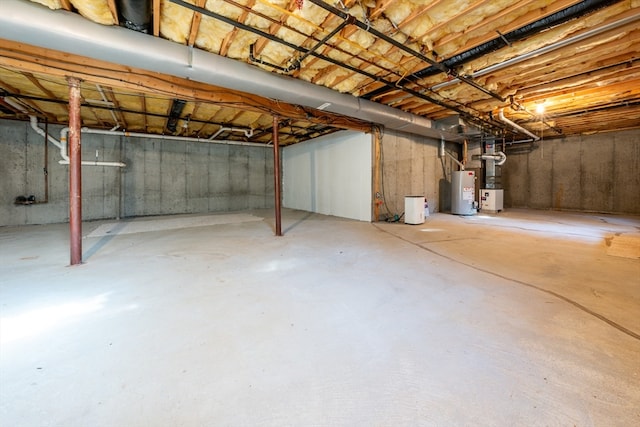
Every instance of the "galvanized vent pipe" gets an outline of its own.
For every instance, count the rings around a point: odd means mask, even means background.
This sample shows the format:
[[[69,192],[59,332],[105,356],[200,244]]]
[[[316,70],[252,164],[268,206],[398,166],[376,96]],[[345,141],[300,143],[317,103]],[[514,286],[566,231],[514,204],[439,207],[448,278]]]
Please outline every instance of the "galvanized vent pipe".
[[[192,49],[192,56],[188,46],[122,28],[99,25],[73,13],[61,10],[53,11],[36,4],[19,0],[2,0],[3,12],[0,16],[0,37],[41,47],[157,72],[258,95],[264,97],[317,109],[327,103],[326,111],[382,125],[389,129],[412,133],[438,139],[442,133],[448,141],[457,141],[459,136],[438,130],[431,120],[402,110],[359,98],[308,82],[266,71],[242,62],[197,49]]]

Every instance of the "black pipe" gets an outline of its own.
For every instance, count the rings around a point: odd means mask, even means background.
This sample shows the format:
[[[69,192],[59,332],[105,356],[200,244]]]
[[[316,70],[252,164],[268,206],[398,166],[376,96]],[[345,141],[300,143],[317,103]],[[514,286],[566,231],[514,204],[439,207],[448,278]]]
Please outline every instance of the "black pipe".
[[[573,5],[539,20],[521,27],[506,34],[501,34],[497,37],[489,41],[461,53],[443,61],[442,65],[448,69],[454,69],[460,66],[504,47],[510,43],[518,42],[548,29],[612,5],[622,0],[585,0],[577,4]],[[407,79],[412,82],[435,75],[443,71],[435,66],[431,66],[411,74]],[[361,96],[365,99],[371,99],[388,92],[387,88],[380,88]]]
[[[375,36],[417,58],[432,65],[440,71],[452,76],[471,86],[496,99],[505,102],[505,98],[494,92],[483,87],[471,79],[464,76],[460,75],[455,71],[432,59],[427,57],[421,53],[410,48],[381,32],[371,27],[371,25],[355,20],[354,24],[363,30],[370,33]],[[335,15],[346,19],[349,14],[327,4],[321,0],[310,0],[311,2]]]
[[[284,67],[268,62],[256,57],[254,53],[255,46],[255,42],[249,46],[249,58],[251,62],[256,63],[263,65],[285,72],[289,72],[289,67]]]
[[[132,30],[144,33],[148,33],[152,18],[152,0],[117,0],[117,6],[120,24],[120,25]]]
[[[292,69],[296,69],[300,68],[301,62],[323,45],[340,31],[346,26],[354,23],[355,19],[353,16],[349,15],[347,18],[330,33],[317,43],[316,45],[306,52],[289,67],[287,68],[295,67]]]
[[[252,8],[232,0],[223,0],[227,3],[263,19],[279,26],[281,26],[295,33],[307,38],[311,38],[316,41],[320,40],[301,31],[295,27],[279,21],[270,16],[264,14],[252,9]],[[364,62],[377,67],[391,74],[396,74],[400,77],[400,74],[394,70],[386,68],[377,63],[366,60],[362,60]],[[352,53],[338,46],[332,46],[332,48],[341,53],[348,55],[352,55]],[[285,68],[277,65],[273,65],[273,68],[285,70]],[[271,66],[266,62],[262,62],[263,64]],[[312,48],[314,51],[316,48]]]
[[[402,90],[414,96],[458,113],[465,117],[472,118],[471,114],[457,107],[449,105],[442,101],[438,100],[419,92],[386,80],[373,74],[341,62],[327,56],[314,52],[309,53],[318,58],[351,71],[355,73],[363,75],[377,82],[382,83],[388,87],[397,90]],[[292,49],[305,53],[309,52],[309,49],[298,46],[281,39],[271,34],[262,31],[200,7],[187,3],[182,0],[170,0],[171,2],[219,20],[235,27],[257,34],[270,40],[284,45]],[[285,68],[264,62],[261,63],[283,70]],[[354,19],[354,25],[365,25]],[[346,20],[348,14],[338,15]],[[391,39],[394,43],[398,43],[395,40]],[[336,8],[337,12],[343,13]],[[382,33],[378,33],[385,37]]]
[[[172,104],[171,109],[167,123],[166,128],[173,133],[177,131],[177,123],[184,108],[186,104],[185,100],[178,99],[174,99]]]
[[[127,109],[120,107],[117,108],[100,105],[94,105],[85,102],[81,104],[81,107],[115,111],[123,113],[149,116],[168,119],[170,116],[166,114],[153,113]],[[29,95],[4,92],[4,95],[10,97],[20,99],[28,99],[43,102],[47,102],[57,104],[68,104],[68,102],[63,100],[51,99]],[[213,122],[199,119],[189,118],[190,122],[194,123],[207,124],[219,126],[229,126],[229,123]],[[280,131],[280,134],[289,136],[298,137],[298,135],[292,132],[286,132]],[[300,126],[293,126],[304,130],[308,129]],[[328,129],[339,129],[332,127],[326,126]],[[65,122],[59,122],[56,124],[68,124]],[[254,139],[260,136],[254,133]],[[271,133],[270,127],[267,133]],[[316,125],[319,126],[324,126],[326,125]]]

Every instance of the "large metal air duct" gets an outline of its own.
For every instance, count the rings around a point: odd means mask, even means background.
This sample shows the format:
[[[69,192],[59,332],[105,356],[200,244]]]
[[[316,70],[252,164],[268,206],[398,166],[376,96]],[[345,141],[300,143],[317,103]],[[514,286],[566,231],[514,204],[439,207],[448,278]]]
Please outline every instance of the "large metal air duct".
[[[0,19],[0,37],[41,47],[166,74],[249,93],[293,104],[314,108],[324,106],[323,110],[382,125],[390,129],[436,138],[443,137],[448,140],[457,141],[459,136],[439,130],[429,119],[391,107],[345,94],[301,80],[269,72],[241,62],[159,38],[128,30],[121,27],[99,25],[76,14],[61,10],[53,11],[34,3],[17,0],[2,0]]]

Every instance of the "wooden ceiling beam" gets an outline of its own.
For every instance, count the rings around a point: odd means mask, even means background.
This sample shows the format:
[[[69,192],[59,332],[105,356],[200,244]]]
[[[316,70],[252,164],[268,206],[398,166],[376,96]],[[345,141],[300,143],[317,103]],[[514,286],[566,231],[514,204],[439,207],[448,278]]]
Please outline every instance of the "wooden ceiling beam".
[[[119,19],[118,15],[117,7],[115,3],[115,0],[107,0],[108,7],[110,11],[114,21],[115,25],[119,25]]]
[[[143,114],[143,125],[142,125],[145,132],[147,132],[148,128],[147,115],[147,109],[146,98],[144,94],[140,95],[141,106]]]
[[[420,41],[425,39],[431,34],[445,26],[449,26],[451,22],[457,19],[461,18],[481,6],[485,3],[493,0],[481,0],[481,1],[473,3],[460,11],[456,15],[452,16],[445,20],[440,21],[433,26],[429,28],[426,32],[417,36],[410,37],[412,40],[416,40]],[[401,27],[404,25],[404,21],[398,26]],[[440,3],[437,0],[434,5]]]
[[[446,52],[446,56],[450,57],[470,48],[487,42],[499,36],[495,31],[486,31],[494,22],[502,22],[497,27],[502,34],[506,34],[528,24],[559,11],[579,2],[579,0],[561,0],[555,1],[542,8],[527,13],[512,21],[505,24],[502,21],[506,15],[524,7],[534,0],[523,0],[507,8],[462,31],[448,34],[441,39],[434,42],[433,49],[439,52],[444,49],[443,47],[461,37],[465,36],[469,39],[455,50],[450,52]],[[472,36],[475,31],[482,33],[477,36]]]
[[[198,12],[194,12],[192,19],[189,35],[187,39],[187,46],[194,46],[195,42],[199,29],[202,17],[202,14]],[[207,0],[196,0],[196,6],[204,8]]]
[[[280,18],[279,22],[271,24],[268,29],[269,34],[273,35],[277,33],[284,25],[288,19],[288,14],[283,14]],[[254,46],[254,53],[256,56],[260,54],[267,44],[269,40],[261,36],[257,41]],[[296,0],[290,0],[287,6],[286,10],[291,11],[295,9],[296,5]]]
[[[377,0],[376,3],[375,7],[371,13],[369,17],[370,21],[376,19],[383,14],[386,9],[397,0]]]
[[[118,100],[113,91],[112,87],[104,87],[104,91],[108,100],[112,103],[115,109],[115,113],[120,123],[115,123],[120,125],[121,128],[126,129],[129,127],[127,122],[121,110]]]
[[[421,8],[417,8],[415,11],[410,14],[399,23],[398,22],[397,27],[401,29],[418,18],[423,15],[443,1],[441,0],[436,0],[426,5]],[[442,21],[438,26],[445,24],[446,21]],[[415,37],[415,39],[419,39],[421,37]]]
[[[0,39],[0,63],[19,70],[63,77],[71,76],[80,78],[84,80],[109,86],[124,88],[138,92],[147,92],[194,101],[211,102],[231,108],[242,108],[263,113],[276,115],[287,118],[295,118],[305,120],[311,123],[327,124],[335,127],[366,132],[371,132],[371,124],[364,121],[306,107],[281,102],[256,95],[232,90],[190,80],[120,65],[27,45],[8,40]]]
[[[49,97],[55,99],[59,98],[55,95],[55,94],[43,86],[37,78],[31,73],[26,72],[24,74],[26,78],[44,94]]]
[[[35,112],[36,112],[41,116],[46,118],[51,121],[55,121],[56,119],[54,115],[46,112],[39,107],[36,103],[25,99],[21,99],[20,102],[30,108]],[[6,92],[11,93],[21,94],[22,92],[20,90],[5,82],[0,82],[0,88]]]
[[[153,34],[155,37],[159,37],[160,33],[161,8],[161,0],[153,0]]]

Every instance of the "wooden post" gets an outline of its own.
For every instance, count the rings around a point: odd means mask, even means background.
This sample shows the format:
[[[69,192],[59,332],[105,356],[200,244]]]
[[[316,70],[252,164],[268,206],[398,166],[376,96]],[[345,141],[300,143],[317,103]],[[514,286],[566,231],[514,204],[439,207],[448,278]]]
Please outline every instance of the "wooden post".
[[[380,206],[383,202],[382,196],[382,191],[380,186],[382,169],[381,166],[381,143],[380,130],[378,127],[374,127],[373,132],[374,155],[373,164],[373,221],[375,222],[379,221]]]
[[[77,265],[82,263],[82,211],[81,188],[81,118],[80,111],[81,103],[80,80],[73,77],[67,77],[69,88],[69,132],[68,137],[69,145],[68,149],[69,155],[69,199],[70,247],[70,265]]]

